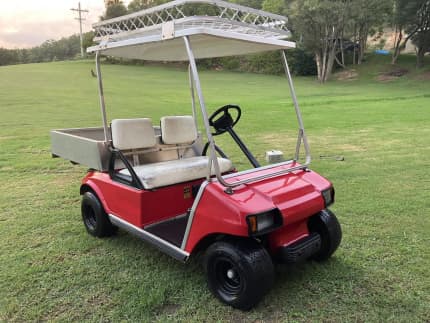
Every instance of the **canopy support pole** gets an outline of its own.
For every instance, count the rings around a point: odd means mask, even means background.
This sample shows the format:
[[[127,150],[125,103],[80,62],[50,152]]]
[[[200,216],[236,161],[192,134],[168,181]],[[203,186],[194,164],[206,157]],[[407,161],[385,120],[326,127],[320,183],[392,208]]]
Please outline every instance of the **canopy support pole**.
[[[110,134],[108,128],[106,113],[105,103],[104,96],[102,78],[100,66],[100,60],[99,51],[97,51],[95,56],[96,66],[96,71],[98,83],[99,98],[103,124],[104,132],[105,143],[108,143],[110,139]]]
[[[198,129],[197,116],[196,106],[195,101],[194,84],[194,80],[192,74],[191,65],[190,63],[188,67],[189,77],[189,82],[191,95],[192,107],[193,116],[196,128],[197,129]]]
[[[201,87],[201,85],[195,60],[194,55],[191,48],[190,42],[188,36],[184,36],[183,39],[184,39],[185,45],[189,59],[190,69],[192,74],[192,78],[194,82],[201,109],[203,121],[205,126],[207,138],[209,143],[210,151],[209,165],[209,170],[208,180],[210,180],[212,165],[214,166],[216,176],[219,182],[223,185],[227,187],[227,189],[231,191],[231,187],[235,186],[224,181],[221,175],[217,157],[216,156],[215,145],[210,128],[206,107]]]
[[[306,134],[304,128],[301,112],[299,106],[294,87],[290,71],[288,65],[287,58],[284,50],[282,50],[282,60],[285,72],[288,82],[290,91],[294,106],[299,126],[299,132],[298,139],[296,147],[296,153],[295,158],[296,162],[299,158],[300,146],[301,141],[303,141],[305,152],[306,157],[305,164],[306,166],[310,164],[311,160],[310,150]]]

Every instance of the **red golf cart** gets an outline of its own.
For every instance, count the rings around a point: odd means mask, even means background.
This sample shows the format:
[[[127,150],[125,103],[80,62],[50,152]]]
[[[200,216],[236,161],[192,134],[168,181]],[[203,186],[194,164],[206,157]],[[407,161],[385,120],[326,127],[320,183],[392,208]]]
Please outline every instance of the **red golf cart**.
[[[273,262],[291,263],[312,259],[320,261],[329,258],[339,246],[341,239],[341,228],[335,216],[328,208],[334,201],[334,189],[330,182],[309,168],[310,152],[286,57],[284,50],[295,47],[295,43],[285,40],[289,35],[285,17],[217,0],[177,0],[163,5],[95,24],[95,41],[99,44],[89,48],[88,52],[95,53],[103,127],[51,130],[52,154],[89,167],[81,186],[83,222],[89,234],[98,237],[114,235],[118,227],[133,234],[171,256],[184,262],[197,251],[204,252],[204,266],[210,291],[223,302],[240,309],[251,309],[271,287],[274,279]],[[298,135],[294,159],[261,166],[234,129],[241,117],[242,111],[238,105],[225,105],[208,116],[195,59],[262,52],[272,50],[280,51],[298,122]],[[154,121],[142,111],[142,118],[107,120],[100,67],[100,55],[132,59],[167,61],[188,61],[191,98],[191,115],[170,115]],[[228,133],[238,145],[253,167],[244,171],[237,171],[233,163],[215,142],[214,137]],[[302,164],[298,162],[303,143],[306,159]],[[203,120],[204,135],[198,131],[198,119]],[[199,110],[196,103],[195,92],[198,98]]]

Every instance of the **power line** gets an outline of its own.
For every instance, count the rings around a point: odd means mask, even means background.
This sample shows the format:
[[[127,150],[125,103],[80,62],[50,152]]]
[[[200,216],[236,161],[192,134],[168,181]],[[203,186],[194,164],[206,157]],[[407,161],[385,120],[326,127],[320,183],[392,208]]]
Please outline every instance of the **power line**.
[[[80,31],[80,42],[81,52],[81,56],[84,57],[83,43],[82,26],[82,21],[86,19],[84,17],[83,19],[81,13],[84,12],[88,13],[90,11],[81,9],[81,6],[79,1],[78,3],[78,8],[72,8],[69,10],[78,12],[78,18],[74,18],[79,21]]]

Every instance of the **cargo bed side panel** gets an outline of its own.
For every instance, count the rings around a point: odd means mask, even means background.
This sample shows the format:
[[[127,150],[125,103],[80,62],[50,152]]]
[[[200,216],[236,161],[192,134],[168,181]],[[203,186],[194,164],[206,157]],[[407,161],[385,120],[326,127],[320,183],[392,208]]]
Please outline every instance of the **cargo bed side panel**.
[[[51,130],[51,152],[54,157],[60,157],[96,170],[104,171],[108,171],[109,151],[108,146],[104,141],[103,128],[78,128],[72,129]]]

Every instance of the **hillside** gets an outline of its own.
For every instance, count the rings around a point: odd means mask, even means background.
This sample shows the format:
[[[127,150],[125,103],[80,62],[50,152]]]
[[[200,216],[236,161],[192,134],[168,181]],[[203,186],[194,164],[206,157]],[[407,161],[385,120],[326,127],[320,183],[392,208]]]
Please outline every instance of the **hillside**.
[[[416,68],[416,55],[404,55],[400,56],[397,65],[391,65],[391,56],[378,55],[374,54],[367,54],[365,61],[362,65],[348,66],[346,72],[342,73],[343,70],[339,69],[334,73],[333,79],[342,81],[343,80],[354,80],[358,79],[364,81],[381,81],[383,82],[400,80],[402,79],[423,81],[430,80],[430,56],[425,57],[426,67],[419,69]],[[351,77],[343,77],[348,75]]]
[[[405,75],[388,80],[377,80],[381,73],[388,73],[389,57],[370,56],[367,64],[356,67],[357,76],[321,85],[312,78],[294,78],[313,157],[312,168],[332,181],[336,190],[336,202],[332,208],[343,226],[343,242],[334,257],[326,263],[309,262],[292,267],[276,265],[276,286],[254,310],[244,313],[222,305],[207,291],[199,257],[184,266],[139,240],[121,231],[114,238],[96,239],[86,233],[81,220],[79,186],[87,168],[51,157],[49,131],[58,128],[101,126],[96,77],[91,77],[92,61],[73,61],[0,67],[0,177],[2,181],[0,206],[0,321],[137,321],[254,322],[258,321],[339,322],[355,321],[376,322],[394,321],[425,322],[430,320],[429,238],[430,224],[429,184],[428,173],[430,162],[430,81],[427,77],[429,69],[415,72],[413,57],[401,57],[401,68],[409,70]],[[288,158],[294,152],[297,128],[286,80],[282,77],[217,71],[203,71],[200,76],[209,111],[230,103],[242,106],[243,115],[236,129],[260,161],[267,149],[282,149]],[[155,125],[163,115],[191,114],[187,69],[152,66],[103,65],[103,70],[108,119],[151,116]],[[227,135],[215,138],[239,169],[249,168],[249,164]],[[335,161],[336,156],[344,156],[344,161]]]

